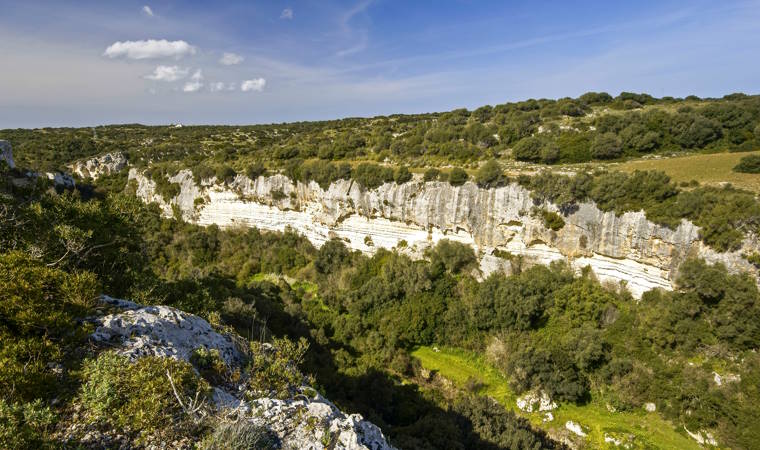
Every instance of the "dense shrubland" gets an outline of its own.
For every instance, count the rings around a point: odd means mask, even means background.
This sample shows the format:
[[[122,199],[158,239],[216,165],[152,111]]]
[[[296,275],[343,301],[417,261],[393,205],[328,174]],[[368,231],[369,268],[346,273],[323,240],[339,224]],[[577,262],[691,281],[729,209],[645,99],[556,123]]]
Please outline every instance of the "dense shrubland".
[[[13,141],[20,165],[44,171],[59,169],[74,160],[113,150],[126,152],[132,164],[140,166],[171,162],[183,167],[197,167],[200,176],[223,178],[233,173],[261,174],[265,170],[295,170],[298,161],[385,162],[420,167],[454,165],[467,165],[496,157],[548,164],[584,162],[650,154],[689,151],[717,151],[754,150],[760,145],[760,97],[734,93],[719,99],[700,99],[692,96],[685,99],[663,98],[625,92],[614,98],[605,93],[589,93],[576,98],[530,100],[482,107],[472,111],[460,109],[442,113],[355,118],[328,121],[246,126],[187,126],[180,128],[161,126],[122,125],[77,129],[0,130],[0,138]],[[318,180],[342,178],[343,168],[331,174],[332,168],[322,167],[312,169],[322,173]],[[378,173],[379,180],[393,180],[388,173]]]

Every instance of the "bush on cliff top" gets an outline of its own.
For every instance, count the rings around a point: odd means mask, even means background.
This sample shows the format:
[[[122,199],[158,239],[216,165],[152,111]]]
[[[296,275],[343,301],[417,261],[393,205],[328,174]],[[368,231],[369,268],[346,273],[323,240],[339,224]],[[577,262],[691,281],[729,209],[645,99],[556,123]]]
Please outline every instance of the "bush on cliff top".
[[[122,430],[127,427],[136,433],[159,434],[169,439],[195,432],[194,420],[179,404],[167,375],[167,371],[171,376],[178,393],[185,404],[196,398],[204,402],[210,394],[209,385],[197,375],[189,363],[170,358],[149,356],[140,358],[131,363],[128,358],[109,351],[101,354],[97,358],[86,361],[83,370],[83,381],[80,399],[90,420]]]

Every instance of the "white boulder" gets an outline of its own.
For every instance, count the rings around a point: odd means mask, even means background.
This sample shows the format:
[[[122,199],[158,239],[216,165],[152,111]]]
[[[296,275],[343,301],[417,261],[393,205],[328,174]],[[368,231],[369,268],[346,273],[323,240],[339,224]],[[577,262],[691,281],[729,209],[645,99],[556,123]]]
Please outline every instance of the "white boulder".
[[[532,412],[537,411],[541,412],[546,411],[551,411],[557,408],[556,402],[552,401],[548,394],[543,391],[531,391],[518,398],[516,402],[517,406],[521,411],[528,412]]]
[[[565,424],[565,428],[569,431],[581,437],[583,437],[587,436],[587,434],[579,423],[572,421],[567,421]]]

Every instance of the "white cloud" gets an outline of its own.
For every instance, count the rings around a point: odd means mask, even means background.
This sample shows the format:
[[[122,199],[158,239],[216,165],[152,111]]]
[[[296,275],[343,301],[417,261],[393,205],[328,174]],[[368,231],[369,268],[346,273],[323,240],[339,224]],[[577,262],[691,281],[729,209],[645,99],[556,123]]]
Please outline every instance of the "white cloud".
[[[172,82],[186,77],[189,73],[189,69],[180,67],[175,65],[173,66],[169,66],[159,65],[154,69],[153,73],[146,75],[145,78],[150,80]]]
[[[188,55],[193,55],[197,52],[195,47],[182,40],[175,41],[159,40],[147,40],[115,42],[105,50],[104,55],[110,58],[116,58],[123,57],[136,60],[174,57],[178,59]]]
[[[212,92],[228,91],[232,91],[236,89],[236,84],[232,83],[227,84],[223,82],[214,82],[209,84],[209,90]]]
[[[230,65],[235,65],[241,63],[244,59],[243,57],[234,53],[229,52],[225,52],[222,56],[219,61],[220,64],[229,66]]]
[[[293,19],[293,9],[289,7],[283,10],[281,14],[280,19]]]
[[[150,17],[154,17],[154,13],[151,7],[147,5],[144,5],[142,8],[143,13],[148,16]]]
[[[266,84],[266,80],[263,78],[258,78],[256,79],[246,80],[241,83],[241,91],[246,92],[253,91],[262,92]]]
[[[185,92],[196,92],[200,90],[203,86],[203,76],[200,68],[193,73],[191,77],[191,81],[185,83],[182,90]]]

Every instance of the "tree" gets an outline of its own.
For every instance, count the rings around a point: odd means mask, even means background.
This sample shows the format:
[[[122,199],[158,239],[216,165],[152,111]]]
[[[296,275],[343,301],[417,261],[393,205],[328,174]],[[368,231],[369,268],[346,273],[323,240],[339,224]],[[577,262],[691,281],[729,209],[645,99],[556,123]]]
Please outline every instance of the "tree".
[[[594,158],[603,159],[612,159],[620,156],[622,152],[622,146],[620,140],[616,134],[611,132],[603,133],[597,136],[594,140],[591,147],[592,154]]]
[[[427,255],[431,260],[432,264],[441,266],[451,273],[457,273],[466,268],[476,264],[477,260],[474,251],[470,246],[457,242],[446,239],[443,239],[434,247],[427,251]]]
[[[528,137],[521,140],[515,145],[512,151],[513,156],[516,160],[525,161],[532,161],[534,162],[540,160],[541,156],[541,151],[543,147],[542,139],[536,136]]]
[[[492,159],[480,166],[475,176],[476,182],[480,187],[485,188],[496,187],[506,182],[506,178],[503,173],[498,163]]]
[[[394,181],[398,184],[402,184],[407,182],[412,179],[412,175],[406,166],[400,166],[396,171],[394,175]]]
[[[469,177],[466,171],[458,167],[455,167],[450,171],[448,181],[453,186],[459,186],[463,184],[467,181]]]
[[[440,175],[440,171],[438,169],[434,168],[429,168],[431,169],[426,170],[423,176],[423,178],[425,182],[434,181],[438,180]]]
[[[736,172],[747,173],[760,173],[760,155],[751,155],[741,158],[739,163],[732,170]]]

